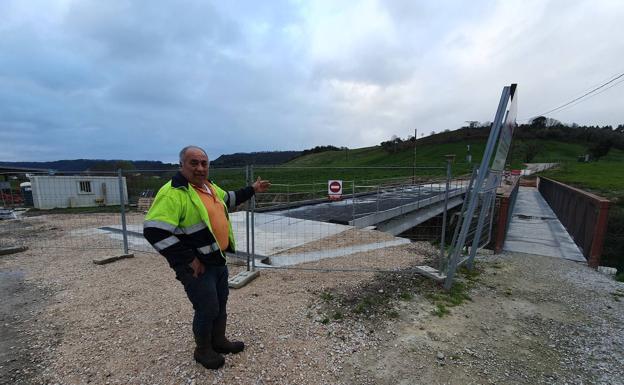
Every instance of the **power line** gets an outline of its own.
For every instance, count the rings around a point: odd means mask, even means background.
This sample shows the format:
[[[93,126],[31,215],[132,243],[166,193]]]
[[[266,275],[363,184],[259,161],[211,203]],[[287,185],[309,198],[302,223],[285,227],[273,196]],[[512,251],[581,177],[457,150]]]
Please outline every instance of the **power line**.
[[[615,83],[608,87],[603,89],[600,91],[586,97],[585,99],[577,101],[576,103],[569,105],[557,111],[557,112],[573,107],[582,102],[598,95],[620,84],[624,83],[624,79],[621,79],[621,80]]]
[[[574,105],[578,104],[582,101],[586,100],[590,97],[595,96],[613,87],[622,83],[622,80],[613,85],[597,93],[594,93],[601,89],[619,79],[624,77],[624,73],[620,73],[622,74],[614,75],[611,79],[600,85],[586,92],[580,96],[575,98],[572,100],[552,109],[542,113],[532,116],[543,116],[565,108],[572,105],[574,102]],[[518,119],[521,120],[529,120],[527,119]]]

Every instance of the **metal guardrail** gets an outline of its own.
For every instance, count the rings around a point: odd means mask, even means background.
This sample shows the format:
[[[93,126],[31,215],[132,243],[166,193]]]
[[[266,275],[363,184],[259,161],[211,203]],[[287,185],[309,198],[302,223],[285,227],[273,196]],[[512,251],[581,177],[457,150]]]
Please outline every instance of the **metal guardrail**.
[[[520,178],[514,178],[512,182],[512,187],[505,190],[502,193],[498,198],[499,200],[499,205],[494,250],[496,254],[501,253],[505,239],[509,228],[509,224],[513,215],[513,212],[520,185]]]

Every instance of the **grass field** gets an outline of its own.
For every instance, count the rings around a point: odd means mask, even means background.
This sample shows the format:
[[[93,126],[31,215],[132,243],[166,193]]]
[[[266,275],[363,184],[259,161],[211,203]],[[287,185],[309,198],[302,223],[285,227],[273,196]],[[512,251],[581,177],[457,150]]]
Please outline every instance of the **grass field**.
[[[285,165],[294,166],[336,167],[353,166],[414,166],[414,151],[413,147],[394,153],[388,153],[378,146],[338,151],[331,151],[303,156],[290,161]],[[416,165],[421,166],[445,166],[445,154],[456,154],[454,165],[454,174],[466,173],[471,169],[471,165],[466,162],[467,152],[467,145],[470,145],[470,151],[472,155],[472,164],[479,164],[485,148],[485,141],[470,141],[438,144],[416,144]],[[539,150],[533,161],[534,162],[576,161],[578,156],[585,153],[585,146],[574,143],[568,143],[552,140],[541,140],[537,142]],[[523,155],[517,146],[513,146],[508,161],[513,169],[522,168]]]
[[[611,150],[607,156],[596,162],[585,163],[573,162],[563,163],[559,169],[554,170],[543,173],[544,176],[593,192],[610,200],[609,217],[602,259],[604,265],[618,268],[618,280],[624,280],[624,151],[618,150]]]
[[[624,196],[624,151],[618,150],[611,150],[607,156],[596,162],[583,163],[577,162],[565,162],[559,169],[545,172],[543,175],[557,180],[566,183],[593,191],[610,199],[619,198],[621,201]]]

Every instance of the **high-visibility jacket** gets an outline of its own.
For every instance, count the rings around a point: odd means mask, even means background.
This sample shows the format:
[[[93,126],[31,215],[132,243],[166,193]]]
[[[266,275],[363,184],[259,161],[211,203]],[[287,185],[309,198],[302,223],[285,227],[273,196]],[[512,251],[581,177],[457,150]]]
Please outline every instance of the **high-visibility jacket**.
[[[225,251],[235,252],[235,241],[227,207],[231,209],[251,198],[254,194],[254,188],[249,186],[236,191],[227,192],[208,180],[218,201],[222,204],[228,221],[229,245],[226,250],[221,250],[212,229],[207,211],[197,192],[190,186],[188,181],[179,171],[172,179],[159,190],[152,205],[145,218],[143,234],[156,250],[165,257],[171,267],[183,264],[189,264],[196,257],[203,263],[207,265],[225,265]]]

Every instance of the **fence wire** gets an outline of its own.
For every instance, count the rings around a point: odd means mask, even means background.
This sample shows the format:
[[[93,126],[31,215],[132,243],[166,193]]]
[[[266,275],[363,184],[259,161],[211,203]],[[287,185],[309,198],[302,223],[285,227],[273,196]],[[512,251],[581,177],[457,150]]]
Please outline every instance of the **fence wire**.
[[[332,168],[286,167],[211,168],[209,178],[225,190],[234,190],[250,184],[258,177],[273,182],[270,190],[229,212],[236,241],[237,252],[228,256],[228,262],[246,265],[248,269],[290,269],[344,271],[391,271],[425,265],[431,266],[444,273],[449,265],[447,247],[457,235],[456,227],[461,224],[464,197],[470,183],[470,177],[451,177],[450,164],[446,167],[384,167]],[[1,246],[6,245],[39,248],[102,249],[114,252],[155,252],[142,235],[144,216],[149,209],[157,192],[178,170],[135,170],[120,172],[80,172],[49,175],[33,173],[3,175],[11,188],[3,190],[3,212],[8,214],[0,222]],[[330,195],[329,180],[342,181],[340,196]],[[466,244],[474,238],[478,214],[469,219],[471,224]],[[479,243],[481,247],[489,241],[490,231],[483,231]],[[492,210],[488,209],[484,221],[491,230]],[[480,201],[475,212],[479,213],[484,202]],[[485,191],[480,197],[491,196]]]
[[[9,195],[14,198],[10,201],[5,198],[2,202],[3,208],[0,214],[0,244],[38,248],[107,249],[118,250],[122,248],[122,236],[118,233],[115,237],[108,236],[110,229],[120,229],[120,197],[127,200],[127,192],[124,178],[110,172],[71,172],[52,175],[41,173],[1,174],[0,178],[8,181],[10,188],[1,190],[3,197]]]

